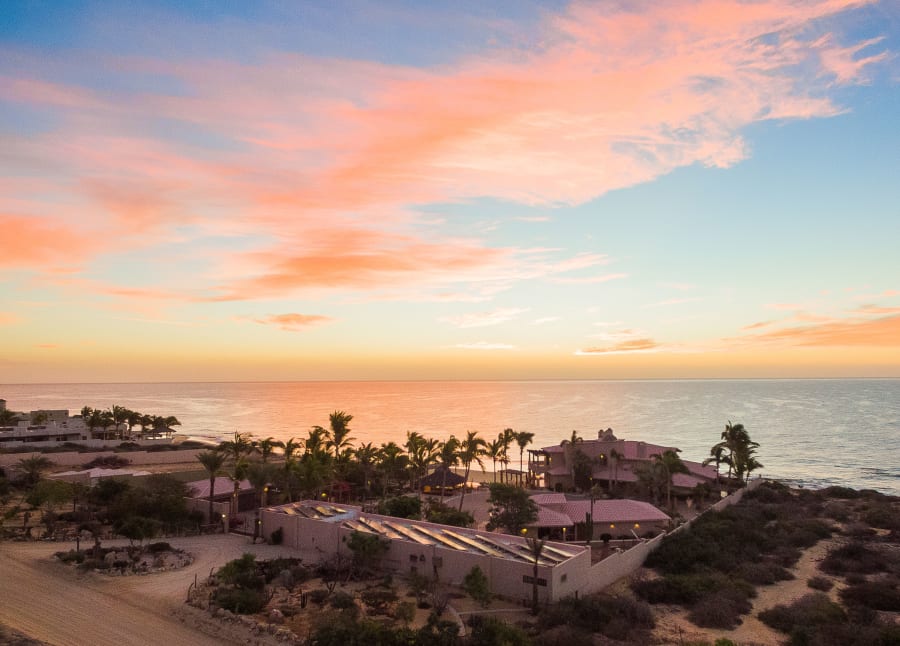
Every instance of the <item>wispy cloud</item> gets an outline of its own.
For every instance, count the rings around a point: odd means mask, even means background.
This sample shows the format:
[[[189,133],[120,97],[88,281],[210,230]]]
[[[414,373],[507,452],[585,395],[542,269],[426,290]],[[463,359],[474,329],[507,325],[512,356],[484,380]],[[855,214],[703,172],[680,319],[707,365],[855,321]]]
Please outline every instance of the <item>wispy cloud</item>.
[[[580,356],[619,354],[656,352],[661,348],[660,344],[649,338],[642,339],[633,339],[610,345],[604,346],[595,346],[577,350],[574,354]]]
[[[537,319],[532,322],[532,325],[542,325],[554,322],[561,320],[561,317],[557,316],[551,316],[547,317],[542,317]]]
[[[492,311],[463,314],[456,316],[444,317],[439,320],[463,329],[468,328],[485,327],[497,325],[516,319],[522,314],[528,311],[528,309],[516,308],[500,308]]]
[[[294,313],[288,313],[284,314],[271,315],[261,318],[253,318],[254,322],[265,325],[274,325],[285,331],[299,331],[308,327],[327,323],[333,320],[331,317],[320,315],[310,315]]]
[[[698,302],[704,300],[700,297],[692,297],[688,298],[678,298],[668,299],[644,305],[643,308],[651,308],[671,306],[684,304],[694,302]]]
[[[470,350],[513,350],[517,347],[510,344],[480,341],[479,342],[469,343],[462,343],[452,346],[455,348]]]
[[[11,325],[19,322],[21,319],[17,314],[9,312],[0,312],[0,325]]]
[[[554,277],[549,279],[549,282],[560,284],[591,284],[600,283],[627,278],[629,274],[625,273],[616,273],[614,274],[609,274],[596,276],[576,277]]]

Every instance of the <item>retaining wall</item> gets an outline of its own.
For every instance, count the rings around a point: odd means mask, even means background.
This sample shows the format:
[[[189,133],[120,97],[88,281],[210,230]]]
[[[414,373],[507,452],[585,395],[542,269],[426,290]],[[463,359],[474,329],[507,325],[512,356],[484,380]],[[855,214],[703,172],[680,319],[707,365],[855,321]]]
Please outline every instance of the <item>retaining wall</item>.
[[[116,452],[112,451],[44,453],[42,454],[56,465],[68,467],[82,465],[98,457],[117,456],[130,460],[132,466],[189,463],[196,462],[196,455],[206,449],[186,449],[180,450],[151,452],[141,451]],[[30,457],[33,453],[23,452],[21,453],[0,453],[0,466],[11,466],[23,459]],[[40,455],[40,450],[33,452]]]

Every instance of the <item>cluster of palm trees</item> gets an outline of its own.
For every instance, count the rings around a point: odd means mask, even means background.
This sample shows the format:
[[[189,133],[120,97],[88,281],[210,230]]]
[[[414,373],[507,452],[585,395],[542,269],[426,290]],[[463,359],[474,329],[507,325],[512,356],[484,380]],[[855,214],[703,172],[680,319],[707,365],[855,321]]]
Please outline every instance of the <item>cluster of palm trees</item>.
[[[180,421],[174,416],[165,417],[157,415],[150,415],[131,410],[122,406],[115,405],[107,409],[95,409],[87,405],[81,409],[81,417],[93,438],[95,429],[99,429],[103,439],[117,439],[124,440],[133,437],[135,426],[141,426],[140,436],[172,434],[172,427],[181,425]]]
[[[286,503],[299,498],[317,498],[329,489],[334,493],[340,485],[346,489],[352,483],[364,498],[370,498],[375,487],[382,497],[407,485],[414,491],[421,492],[421,481],[434,466],[444,468],[444,479],[450,469],[460,466],[464,480],[459,506],[461,510],[473,463],[483,468],[485,459],[493,460],[496,480],[496,465],[510,463],[510,451],[515,444],[519,447],[520,466],[524,462],[524,448],[533,441],[534,434],[504,429],[494,441],[487,441],[476,431],[468,431],[462,439],[452,435],[444,441],[426,437],[419,432],[409,431],[403,447],[392,441],[376,446],[370,442],[355,445],[350,425],[354,416],[343,411],[335,411],[329,415],[329,427],[313,426],[303,439],[292,438],[284,442],[269,438],[256,440],[250,434],[238,433],[215,449],[198,454],[198,459],[210,478],[210,519],[216,476],[226,475],[233,481],[232,514],[236,513],[237,494],[241,480],[248,479],[257,492],[265,492],[271,484],[279,489]],[[277,448],[281,458],[278,463],[269,462]],[[441,486],[441,498],[446,489]]]
[[[743,483],[748,482],[752,472],[764,466],[756,459],[756,451],[759,446],[757,442],[752,441],[748,432],[742,424],[733,424],[729,421],[721,435],[721,441],[713,446],[710,451],[710,457],[704,460],[704,465],[716,464],[717,480],[721,464],[728,465],[727,475],[729,479],[734,478]]]

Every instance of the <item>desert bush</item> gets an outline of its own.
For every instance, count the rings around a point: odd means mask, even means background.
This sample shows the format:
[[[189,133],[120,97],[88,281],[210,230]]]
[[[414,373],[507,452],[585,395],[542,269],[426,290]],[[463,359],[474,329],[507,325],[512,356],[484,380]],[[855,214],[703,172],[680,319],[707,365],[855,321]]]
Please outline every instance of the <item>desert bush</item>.
[[[847,587],[839,592],[842,600],[849,605],[860,605],[874,610],[894,612],[900,611],[900,593],[896,581],[880,580],[876,581],[868,581]]]
[[[874,527],[885,529],[900,529],[900,513],[889,504],[882,504],[873,507],[864,514],[863,519],[866,523]]]
[[[789,605],[778,605],[759,614],[759,619],[769,626],[786,633],[791,633],[796,627],[806,627],[844,623],[847,619],[847,615],[839,605],[833,602],[824,594],[817,592],[805,596]]]
[[[843,532],[847,536],[856,539],[868,538],[876,535],[877,531],[868,525],[862,522],[852,522],[847,524]]]
[[[259,573],[254,555],[248,553],[239,558],[228,562],[217,572],[217,576],[223,583],[240,588],[252,590],[261,590],[265,584],[265,578]]]
[[[215,601],[219,606],[236,614],[254,614],[261,611],[265,606],[267,601],[265,596],[261,591],[257,590],[241,588],[219,588],[216,592],[214,597]]]
[[[710,595],[703,598],[693,605],[688,615],[688,619],[697,626],[722,629],[732,629],[741,623],[741,615],[750,611],[751,605],[747,598],[733,589]]]
[[[84,552],[70,550],[66,552],[61,551],[55,553],[56,558],[60,560],[61,562],[66,564],[73,563],[79,564],[84,562],[85,558]]]
[[[776,563],[768,561],[761,561],[759,562],[749,562],[743,563],[735,570],[734,575],[743,580],[755,585],[770,585],[780,581],[793,579],[795,577],[790,572],[780,565]]]
[[[389,498],[379,502],[378,509],[379,514],[402,518],[417,519],[421,518],[421,510],[422,504],[421,500],[413,496],[400,496]]]
[[[814,576],[807,580],[807,586],[812,589],[824,592],[830,591],[833,586],[833,582],[826,577],[820,576]]]
[[[327,589],[323,588],[317,588],[309,591],[309,599],[313,602],[321,605],[328,597],[330,593]]]
[[[655,621],[651,610],[647,603],[624,596],[613,596],[600,594],[580,598],[568,597],[548,607],[540,614],[539,621],[542,631],[559,626],[569,626],[585,632],[600,633],[611,639],[639,642],[646,641],[647,632],[654,627]]]
[[[148,544],[146,548],[148,552],[155,553],[167,551],[172,551],[172,546],[168,542],[161,541]]]
[[[689,606],[712,594],[719,594],[726,590],[736,589],[742,596],[749,599],[755,596],[755,591],[752,585],[743,580],[732,578],[720,573],[706,573],[704,574],[678,575],[666,576],[660,579],[639,581],[632,584],[632,588],[638,596],[650,603],[668,603]]]
[[[519,628],[496,618],[476,615],[469,620],[472,630],[468,642],[469,646],[493,646],[505,644],[526,646],[532,643],[527,634]]]
[[[856,499],[860,497],[860,492],[851,488],[839,486],[830,486],[820,491],[822,495],[829,498],[846,499]]]
[[[883,571],[887,568],[884,556],[857,540],[844,545],[831,549],[819,566],[821,570],[830,574],[845,574],[849,573],[866,574]]]
[[[386,614],[389,605],[398,600],[396,592],[392,589],[376,588],[370,588],[360,592],[360,597],[363,602],[369,609],[371,614]]]
[[[330,605],[337,609],[344,609],[356,606],[354,598],[351,594],[343,591],[337,591],[331,596]]]
[[[561,624],[545,630],[541,630],[535,642],[539,646],[571,646],[583,644],[591,644],[593,640],[590,632],[567,624]]]

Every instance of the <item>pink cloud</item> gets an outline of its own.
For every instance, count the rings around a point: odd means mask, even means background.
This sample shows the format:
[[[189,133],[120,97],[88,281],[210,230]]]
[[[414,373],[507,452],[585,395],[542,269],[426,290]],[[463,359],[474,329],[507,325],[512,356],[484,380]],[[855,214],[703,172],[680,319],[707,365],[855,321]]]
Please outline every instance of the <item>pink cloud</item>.
[[[309,315],[293,313],[288,314],[272,315],[259,319],[254,319],[255,322],[266,325],[276,325],[281,329],[287,331],[298,331],[308,327],[333,321],[330,317],[319,315]]]
[[[448,282],[506,275],[511,282],[530,275],[510,251],[472,240],[442,246],[416,228],[415,204],[490,196],[532,204],[580,203],[612,190],[645,182],[687,165],[731,166],[748,155],[741,131],[760,120],[827,117],[842,111],[826,96],[831,82],[858,82],[884,55],[857,56],[874,41],[846,45],[833,35],[805,38],[806,31],[822,31],[818,22],[865,3],[840,0],[738,2],[703,0],[696,2],[598,4],[575,2],[562,15],[546,17],[541,46],[526,50],[496,50],[431,69],[274,53],[259,56],[254,64],[214,60],[98,59],[100,72],[162,78],[184,88],[181,92],[91,90],[70,80],[59,82],[10,73],[2,79],[5,100],[54,110],[60,124],[55,130],[29,137],[4,136],[4,155],[53,175],[54,193],[39,193],[21,188],[0,198],[0,212],[43,214],[26,237],[52,231],[79,255],[106,252],[81,228],[52,225],[61,200],[76,202],[78,222],[120,235],[119,251],[194,236],[254,234],[253,250],[223,250],[223,279],[210,298],[221,300],[282,296],[306,289],[380,289],[397,284],[442,287]],[[44,267],[54,250],[24,248],[0,260],[7,267]],[[602,257],[587,255],[560,263],[557,273],[602,264]],[[199,135],[187,141],[153,128],[165,119]],[[334,236],[321,233],[322,222],[330,222]],[[217,143],[197,143],[206,136]]]
[[[862,346],[879,347],[900,347],[900,314],[875,319],[863,320],[853,319],[838,321],[834,320],[817,325],[794,327],[770,331],[763,334],[744,338],[754,344],[769,344],[814,347],[858,347]]]
[[[21,319],[17,314],[9,312],[0,312],[0,325],[10,325],[18,323]]]

